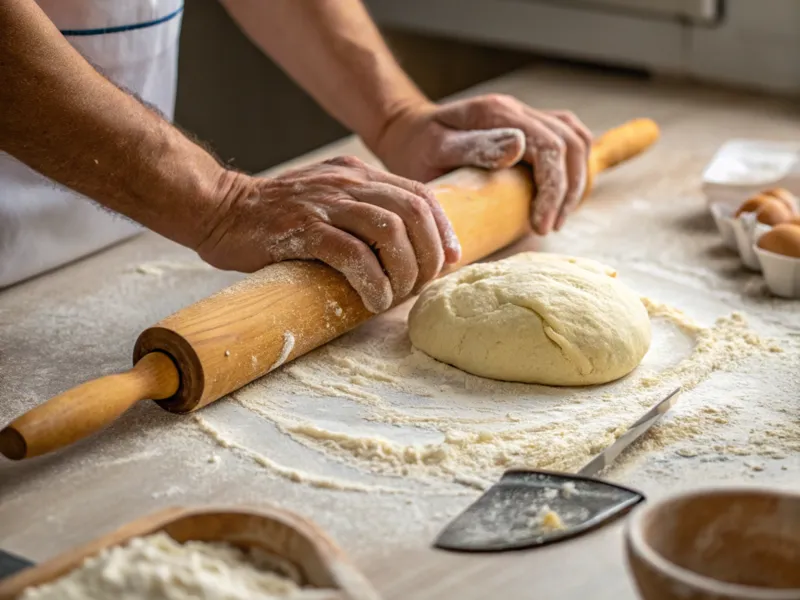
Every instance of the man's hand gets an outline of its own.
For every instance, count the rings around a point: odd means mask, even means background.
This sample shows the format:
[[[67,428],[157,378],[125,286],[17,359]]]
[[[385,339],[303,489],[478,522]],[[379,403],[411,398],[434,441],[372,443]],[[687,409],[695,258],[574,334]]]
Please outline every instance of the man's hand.
[[[508,167],[522,160],[532,166],[536,186],[531,213],[533,229],[541,235],[560,228],[566,218],[579,204],[586,185],[589,152],[591,147],[591,133],[577,117],[568,111],[538,111],[508,95],[487,95],[440,105],[424,103],[402,109],[390,120],[376,140],[367,141],[391,171],[421,181],[428,181],[458,167],[473,166],[494,169]]]
[[[460,247],[448,219],[432,194],[423,184],[375,169],[354,158],[343,157],[288,172],[274,178],[254,178],[241,175],[233,182],[208,236],[197,249],[202,258],[216,267],[246,272],[252,272],[272,263],[290,259],[319,259],[342,273],[359,294],[369,311],[380,312],[417,290],[440,272],[444,263],[454,263],[460,258]]]

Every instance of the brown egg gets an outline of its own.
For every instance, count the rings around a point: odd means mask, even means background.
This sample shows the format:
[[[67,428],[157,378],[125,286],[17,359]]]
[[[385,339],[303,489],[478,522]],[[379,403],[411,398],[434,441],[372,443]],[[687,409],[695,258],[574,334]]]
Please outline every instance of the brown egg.
[[[792,218],[792,211],[779,201],[774,199],[762,204],[756,213],[756,220],[761,223],[768,225],[774,226],[787,221]]]
[[[795,225],[800,226],[800,216],[796,216],[787,221],[786,223]]]
[[[743,213],[752,212],[756,212],[767,202],[775,201],[776,199],[762,194],[758,194],[753,196],[742,203],[735,213],[734,217],[737,217]]]
[[[761,248],[765,250],[786,256],[800,258],[800,225],[784,223],[776,226],[772,229],[761,236],[758,240],[757,245]]]
[[[763,191],[761,195],[771,197],[777,199],[783,203],[793,214],[797,214],[798,208],[797,200],[796,196],[786,189],[784,188],[775,188]]]

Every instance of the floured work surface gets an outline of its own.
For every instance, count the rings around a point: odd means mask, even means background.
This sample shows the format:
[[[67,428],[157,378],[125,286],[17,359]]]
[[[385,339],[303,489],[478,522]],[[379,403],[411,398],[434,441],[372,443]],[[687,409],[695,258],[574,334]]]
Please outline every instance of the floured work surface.
[[[655,496],[676,488],[714,482],[792,483],[800,472],[800,429],[797,416],[800,304],[768,296],[760,276],[741,270],[736,257],[724,250],[699,192],[701,171],[720,143],[731,137],[798,138],[798,115],[778,101],[647,84],[632,80],[532,68],[488,85],[483,89],[513,93],[537,106],[566,106],[578,112],[597,132],[639,115],[654,117],[664,129],[658,147],[625,168],[603,176],[592,196],[561,234],[548,237],[538,248],[597,259],[618,269],[625,282],[648,298],[654,321],[654,343],[641,368],[621,382],[580,391],[485,381],[440,364],[411,349],[404,330],[404,306],[190,417],[173,416],[150,403],[137,407],[106,432],[59,455],[20,464],[0,462],[0,547],[39,560],[165,505],[217,502],[272,502],[301,512],[323,525],[389,597],[473,597],[503,581],[505,596],[526,597],[534,584],[564,591],[548,597],[633,597],[623,566],[619,526],[531,556],[455,557],[425,549],[437,532],[506,467],[518,464],[574,470],[679,382],[690,388],[660,426],[605,476]],[[99,255],[0,294],[0,419],[3,423],[49,397],[84,380],[128,368],[134,340],[142,328],[240,278],[207,268],[188,252],[149,234]],[[365,151],[350,140],[317,153],[312,158]],[[535,240],[526,240],[515,249],[537,248]],[[396,552],[407,553],[398,574]],[[448,569],[460,572],[459,578],[446,578]]]

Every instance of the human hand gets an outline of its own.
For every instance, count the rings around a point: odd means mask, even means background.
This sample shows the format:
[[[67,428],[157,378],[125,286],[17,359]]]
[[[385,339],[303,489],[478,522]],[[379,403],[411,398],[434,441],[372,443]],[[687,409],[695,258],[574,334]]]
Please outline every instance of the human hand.
[[[474,166],[492,169],[509,167],[522,160],[533,167],[535,194],[532,204],[531,219],[535,231],[543,235],[562,226],[566,218],[579,204],[586,186],[589,154],[593,137],[585,125],[571,112],[536,110],[508,95],[486,95],[441,105],[427,103],[406,108],[398,112],[385,128],[377,140],[370,141],[373,150],[393,173],[426,182],[460,166]]]
[[[342,157],[287,172],[273,178],[254,178],[239,174],[234,177],[206,238],[197,249],[200,256],[214,267],[251,273],[269,264],[291,259],[318,259],[342,273],[361,297],[368,311],[380,312],[417,290],[440,272],[444,263],[455,263],[460,257],[460,246],[448,219],[431,192],[422,184],[373,168],[353,157]]]

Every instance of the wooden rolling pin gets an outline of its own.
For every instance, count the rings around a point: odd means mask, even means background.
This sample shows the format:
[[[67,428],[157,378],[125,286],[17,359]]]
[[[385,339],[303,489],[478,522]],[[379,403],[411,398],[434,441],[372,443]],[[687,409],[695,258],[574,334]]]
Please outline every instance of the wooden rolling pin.
[[[232,286],[183,309],[141,333],[134,347],[134,367],[125,373],[103,377],[75,387],[24,414],[0,432],[0,453],[15,460],[41,455],[64,447],[104,428],[139,400],[154,399],[165,409],[179,413],[194,411],[267,374],[271,370],[340,336],[371,317],[355,291],[338,272],[320,262],[290,261],[267,267]],[[491,172],[471,168],[461,169],[431,182],[431,187],[452,223],[462,245],[461,265],[471,263],[503,248],[529,232],[529,216],[532,185],[530,170],[523,165],[506,170]],[[607,132],[594,143],[589,162],[591,177],[640,153],[658,140],[659,128],[651,119],[637,119]]]

